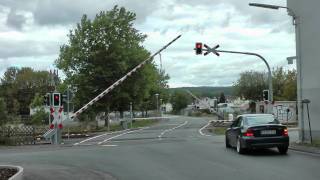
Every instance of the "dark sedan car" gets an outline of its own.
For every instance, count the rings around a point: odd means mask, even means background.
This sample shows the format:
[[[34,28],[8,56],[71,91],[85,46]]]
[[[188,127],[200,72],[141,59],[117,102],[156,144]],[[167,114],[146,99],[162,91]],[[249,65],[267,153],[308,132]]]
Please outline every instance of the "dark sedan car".
[[[266,148],[270,148],[277,147],[281,154],[286,154],[288,149],[289,143],[289,139],[287,127],[283,125],[281,125],[279,121],[275,119],[273,115],[269,114],[245,114],[237,117],[237,118],[226,131],[225,135],[225,139],[226,147],[228,148],[232,147],[236,147],[237,152],[241,154],[245,152],[245,151],[249,149]]]

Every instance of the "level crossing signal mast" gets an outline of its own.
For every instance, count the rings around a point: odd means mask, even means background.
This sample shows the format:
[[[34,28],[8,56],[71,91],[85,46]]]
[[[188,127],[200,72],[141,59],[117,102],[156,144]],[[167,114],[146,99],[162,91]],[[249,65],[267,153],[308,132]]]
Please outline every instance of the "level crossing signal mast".
[[[46,106],[50,106],[51,104],[51,93],[47,93],[47,94],[43,96],[43,104]]]

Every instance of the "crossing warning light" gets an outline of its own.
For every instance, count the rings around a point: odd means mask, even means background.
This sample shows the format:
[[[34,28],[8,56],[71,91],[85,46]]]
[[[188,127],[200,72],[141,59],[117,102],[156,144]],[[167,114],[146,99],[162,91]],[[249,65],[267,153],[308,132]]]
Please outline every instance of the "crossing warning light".
[[[53,106],[56,107],[60,107],[61,105],[61,94],[59,93],[53,93]]]
[[[43,96],[43,101],[44,105],[49,106],[50,106],[50,98],[51,94],[49,93],[47,93],[47,94]]]
[[[197,41],[195,49],[196,51],[196,55],[202,54],[202,43],[198,42]]]
[[[269,90],[263,90],[263,100],[265,101],[269,101]]]
[[[54,124],[50,124],[50,129],[54,129]]]

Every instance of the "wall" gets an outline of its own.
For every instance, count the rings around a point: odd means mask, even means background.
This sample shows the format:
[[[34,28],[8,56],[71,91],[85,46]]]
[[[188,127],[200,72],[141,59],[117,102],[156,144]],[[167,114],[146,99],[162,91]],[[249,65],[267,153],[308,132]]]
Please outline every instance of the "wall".
[[[320,13],[319,9],[320,5],[320,0],[287,0],[287,4],[290,9],[292,9],[296,16],[298,17],[297,22],[296,30],[297,52],[298,61],[297,63],[301,73],[300,80],[298,75],[298,89],[299,87],[299,82],[301,86],[301,97],[298,96],[298,100],[303,99],[309,99],[312,103],[309,105],[311,122],[312,132],[313,136],[320,139],[320,70],[319,44],[320,40],[320,19],[319,21]],[[304,128],[301,130],[300,135],[301,140],[309,140],[309,135],[308,131],[309,129],[307,115],[307,109],[305,105],[299,107],[299,125]],[[299,56],[300,58],[300,64],[299,61]]]

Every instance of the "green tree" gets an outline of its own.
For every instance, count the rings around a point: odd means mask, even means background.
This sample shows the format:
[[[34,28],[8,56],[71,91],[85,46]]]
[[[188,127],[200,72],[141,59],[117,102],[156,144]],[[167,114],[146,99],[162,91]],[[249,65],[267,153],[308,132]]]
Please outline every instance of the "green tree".
[[[285,83],[283,89],[283,95],[287,101],[288,100],[294,101],[297,100],[297,74],[295,70],[292,70],[287,72],[286,77]]]
[[[75,95],[74,102],[76,108],[79,108],[108,87],[148,57],[151,54],[141,45],[147,36],[138,32],[139,31],[133,27],[133,23],[136,17],[134,13],[128,11],[124,8],[119,8],[116,6],[110,11],[101,11],[92,21],[84,14],[80,23],[78,23],[75,29],[70,31],[69,38],[69,42],[61,47],[59,57],[56,61],[57,67],[63,70],[66,75],[66,83],[71,85],[75,90]],[[87,111],[87,115],[96,113],[91,113],[93,112],[116,110],[122,112],[129,109],[129,102],[132,101],[135,107],[141,106],[144,101],[152,96],[152,92],[158,87],[160,76],[154,64],[150,62],[137,72],[131,75],[127,80],[114,90],[95,104]]]
[[[219,100],[219,103],[226,103],[226,99],[224,94],[225,93],[221,92]]]
[[[42,96],[38,93],[36,93],[33,100],[32,101],[30,105],[31,109],[32,108],[40,107],[44,105],[44,100],[43,96]]]
[[[40,125],[46,123],[48,121],[49,113],[45,112],[44,108],[42,107],[38,109],[35,114],[32,115],[31,120],[31,124],[34,125]]]
[[[0,126],[1,126],[6,123],[7,119],[7,114],[5,101],[1,98],[0,99]]]
[[[281,67],[273,70],[272,74],[273,84],[273,94],[274,100],[283,100],[287,99],[283,96],[283,91],[285,86],[286,80],[286,72],[284,71],[282,67]]]
[[[182,91],[175,91],[172,95],[171,99],[171,103],[173,108],[173,112],[176,113],[177,113],[181,110],[187,107],[188,104],[192,102],[192,100],[188,94]]]
[[[15,115],[16,116],[22,114],[29,115],[29,111],[30,105],[36,93],[43,95],[50,89],[49,82],[49,73],[45,71],[35,71],[31,68],[27,67],[18,68],[14,67],[9,67],[5,72],[3,77],[1,78],[0,95],[4,99],[6,106],[8,114],[12,119],[16,119]]]
[[[240,74],[239,79],[234,85],[236,95],[248,99],[256,101],[257,100],[262,100],[262,93],[264,89],[268,89],[267,82],[267,74],[262,72],[252,71],[248,71]],[[274,69],[272,72],[273,91],[274,101],[289,100],[296,100],[297,83],[296,76],[296,71],[292,70],[284,70],[282,67]]]
[[[240,77],[234,85],[235,90],[235,94],[240,97],[242,97],[246,99],[255,100],[261,100],[262,98],[262,93],[264,89],[267,89],[267,77],[265,73],[261,72],[252,71],[248,71],[240,74]]]

